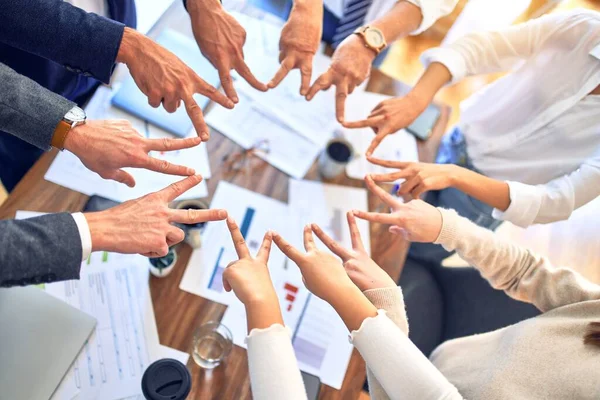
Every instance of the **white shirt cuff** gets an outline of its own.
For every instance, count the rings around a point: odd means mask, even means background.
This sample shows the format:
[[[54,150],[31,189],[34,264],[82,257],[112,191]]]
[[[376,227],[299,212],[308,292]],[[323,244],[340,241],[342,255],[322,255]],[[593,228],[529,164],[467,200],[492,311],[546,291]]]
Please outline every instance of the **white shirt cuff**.
[[[450,48],[446,48],[438,47],[425,51],[420,58],[423,65],[427,68],[432,62],[438,62],[447,67],[452,76],[451,83],[455,83],[463,79],[467,74],[467,67],[464,59],[460,53]]]
[[[72,216],[78,228],[81,240],[82,248],[82,261],[86,260],[90,255],[92,251],[92,244],[91,233],[87,221],[85,217],[82,213],[73,213]]]
[[[527,227],[534,223],[538,215],[542,200],[542,195],[540,187],[525,184],[518,182],[509,181],[505,182],[509,185],[510,203],[506,211],[494,209],[492,213],[493,218],[509,221],[514,224],[521,227]]]
[[[409,2],[420,8],[422,17],[421,25],[415,31],[411,32],[411,35],[417,35],[428,29],[439,19],[451,13],[459,0],[443,0],[439,1],[431,0],[406,0]]]

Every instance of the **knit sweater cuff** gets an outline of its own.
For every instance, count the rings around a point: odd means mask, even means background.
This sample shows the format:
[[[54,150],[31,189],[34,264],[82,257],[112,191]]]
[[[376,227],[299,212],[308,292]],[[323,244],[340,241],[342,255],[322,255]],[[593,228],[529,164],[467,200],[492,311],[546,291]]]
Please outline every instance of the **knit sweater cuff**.
[[[395,287],[393,288],[389,287],[387,288],[371,289],[364,292],[364,294],[371,303],[378,309],[386,311],[388,317],[402,330],[408,335],[408,326],[405,309],[405,305],[402,291],[400,287]]]
[[[454,210],[450,210],[441,208],[438,208],[442,216],[442,228],[437,238],[433,243],[442,245],[447,251],[451,251],[455,249],[457,242],[459,238],[458,233],[458,219],[461,217]]]

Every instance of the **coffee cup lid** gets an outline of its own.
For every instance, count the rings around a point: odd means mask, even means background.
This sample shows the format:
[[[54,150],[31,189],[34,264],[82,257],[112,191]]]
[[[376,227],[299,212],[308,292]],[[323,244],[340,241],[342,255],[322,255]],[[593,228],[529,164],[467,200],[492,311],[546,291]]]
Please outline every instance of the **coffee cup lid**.
[[[161,359],[151,364],[146,370],[143,375],[141,384],[144,397],[148,400],[182,400],[186,399],[191,390],[191,376],[185,365],[178,361],[173,359]]]

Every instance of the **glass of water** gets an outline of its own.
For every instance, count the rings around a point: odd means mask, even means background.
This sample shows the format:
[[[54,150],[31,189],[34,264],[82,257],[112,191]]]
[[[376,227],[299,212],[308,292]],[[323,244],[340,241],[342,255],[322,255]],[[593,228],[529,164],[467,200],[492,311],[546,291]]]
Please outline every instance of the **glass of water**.
[[[211,369],[215,368],[219,365],[226,359],[230,352],[233,344],[231,331],[224,325],[215,321],[210,321],[200,326],[194,334],[192,355],[196,364],[205,369]]]

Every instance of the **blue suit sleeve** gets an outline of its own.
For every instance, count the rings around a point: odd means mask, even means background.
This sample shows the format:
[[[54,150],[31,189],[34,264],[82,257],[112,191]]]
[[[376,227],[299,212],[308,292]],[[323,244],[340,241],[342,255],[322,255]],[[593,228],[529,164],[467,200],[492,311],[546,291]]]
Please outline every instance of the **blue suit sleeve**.
[[[0,42],[53,61],[74,72],[93,77],[105,83],[109,82],[123,35],[125,25],[92,13],[88,13],[62,0],[0,0]]]

